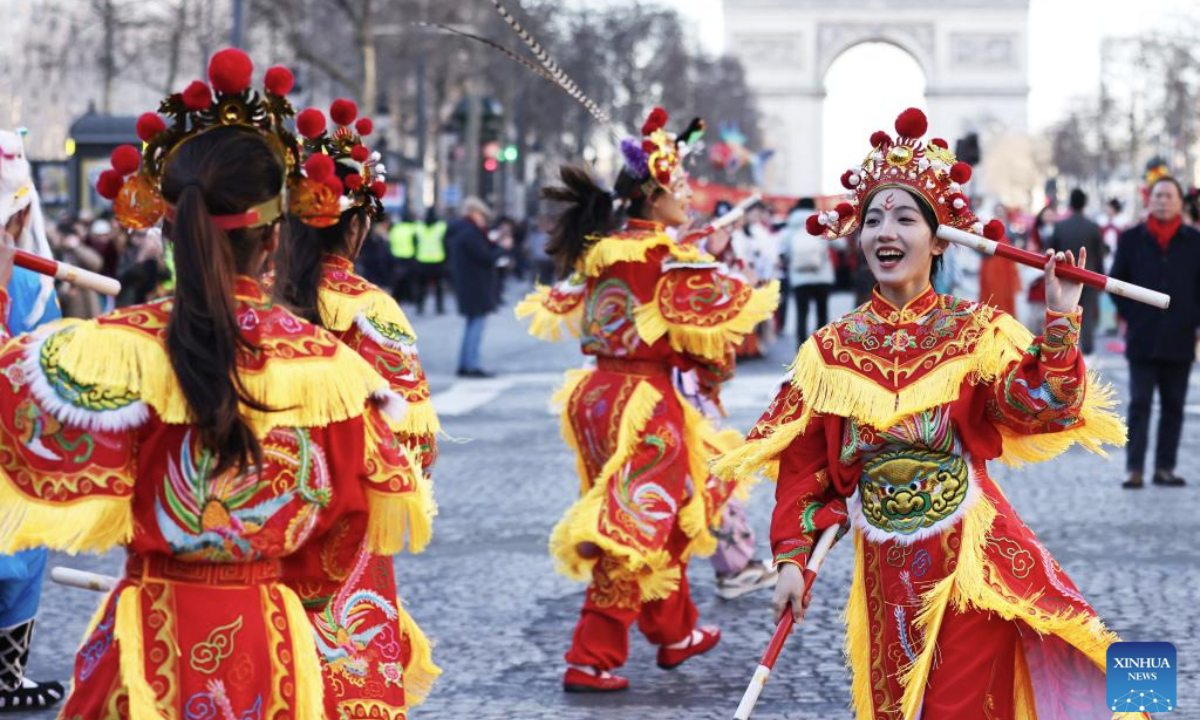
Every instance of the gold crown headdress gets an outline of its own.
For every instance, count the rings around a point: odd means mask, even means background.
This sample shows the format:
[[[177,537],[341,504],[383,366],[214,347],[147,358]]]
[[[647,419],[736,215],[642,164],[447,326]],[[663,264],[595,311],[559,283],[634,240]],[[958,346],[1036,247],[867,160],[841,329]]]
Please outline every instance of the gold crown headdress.
[[[113,201],[114,219],[127,229],[147,229],[173,213],[160,192],[164,169],[172,154],[183,143],[215,128],[232,126],[249,128],[262,134],[284,163],[289,186],[299,179],[300,150],[295,137],[284,123],[296,113],[286,96],[294,84],[294,77],[286,67],[278,66],[267,69],[264,80],[265,89],[262,93],[249,88],[253,67],[250,58],[241,50],[228,48],[213,54],[208,67],[209,84],[197,80],[163,100],[157,113],[144,113],[137,121],[137,134],[144,144],[142,152],[132,145],[121,145],[111,155],[112,168],[101,173],[96,185],[99,195]],[[279,218],[284,210],[284,187],[279,195],[243,213],[213,216],[214,224],[226,230],[267,225]]]
[[[337,99],[329,107],[329,116],[335,127],[328,131],[325,114],[315,108],[308,108],[298,114],[296,124],[298,133],[304,138],[301,150],[305,175],[304,187],[293,199],[290,210],[306,224],[316,227],[328,227],[337,223],[342,213],[357,207],[366,208],[372,218],[383,216],[382,198],[386,192],[386,171],[379,153],[371,151],[362,141],[373,132],[373,123],[369,117],[359,117],[356,103],[346,99]],[[335,171],[336,163],[353,170],[342,180]]]

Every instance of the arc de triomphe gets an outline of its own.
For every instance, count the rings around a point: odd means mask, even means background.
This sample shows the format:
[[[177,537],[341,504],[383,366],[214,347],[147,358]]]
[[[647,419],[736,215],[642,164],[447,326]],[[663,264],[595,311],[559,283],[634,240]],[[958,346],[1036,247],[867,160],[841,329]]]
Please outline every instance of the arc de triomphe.
[[[1024,131],[1027,125],[1029,0],[724,0],[726,50],[743,62],[750,86],[758,95],[766,146],[777,151],[768,171],[766,191],[793,194],[818,194],[822,188],[822,109],[825,93],[824,78],[837,56],[860,43],[878,41],[893,44],[910,54],[923,69],[932,130],[952,141],[973,130],[985,141],[994,131]],[[888,109],[884,114],[890,119],[898,109]]]

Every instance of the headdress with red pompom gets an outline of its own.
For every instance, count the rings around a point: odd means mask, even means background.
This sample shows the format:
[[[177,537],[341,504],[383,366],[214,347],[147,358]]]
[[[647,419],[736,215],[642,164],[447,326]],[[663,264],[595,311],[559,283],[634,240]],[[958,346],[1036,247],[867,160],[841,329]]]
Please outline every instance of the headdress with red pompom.
[[[289,181],[299,175],[300,150],[294,135],[286,128],[285,121],[294,115],[294,109],[285,97],[295,83],[292,73],[281,65],[268,69],[264,77],[265,90],[262,94],[249,88],[253,67],[250,58],[241,50],[230,48],[214,53],[208,67],[210,85],[198,80],[163,100],[157,113],[145,113],[137,119],[137,134],[144,144],[142,152],[132,145],[121,145],[111,155],[112,168],[101,173],[96,185],[99,195],[114,201],[114,219],[129,230],[150,228],[172,213],[161,193],[161,182],[165,166],[174,150],[190,139],[218,127],[235,126],[248,128],[262,133],[284,163]],[[264,226],[274,221],[283,214],[284,188],[280,188],[280,194],[244,213],[213,217],[214,222],[223,229]]]
[[[327,227],[336,224],[343,212],[356,207],[365,207],[373,218],[382,217],[384,210],[381,199],[386,192],[386,171],[379,153],[370,151],[362,140],[373,132],[373,123],[368,117],[358,117],[357,106],[351,100],[337,99],[330,105],[329,116],[335,127],[328,129],[325,115],[319,109],[307,108],[297,115],[297,130],[303,138],[302,154],[305,176],[295,187],[290,209],[300,220],[314,227]],[[353,171],[342,180],[335,171],[336,164],[341,164]]]
[[[634,189],[634,195],[648,196],[657,188],[669,190],[684,168],[684,161],[696,146],[704,131],[704,121],[698,118],[693,119],[685,131],[677,135],[669,133],[664,129],[669,115],[660,107],[654,107],[641,128],[642,139],[626,138],[621,141],[620,147],[624,160],[624,168],[627,174],[644,182]]]
[[[928,124],[925,114],[917,108],[909,108],[898,116],[895,123],[897,137],[893,138],[883,131],[876,131],[870,138],[872,149],[860,166],[849,169],[841,176],[841,183],[849,192],[849,196],[832,210],[812,215],[806,223],[809,233],[832,239],[849,235],[856,230],[871,199],[878,190],[892,187],[910,190],[925,201],[934,212],[939,223],[981,234],[984,228],[972,211],[962,186],[970,180],[972,170],[968,164],[957,161],[944,139],[934,138],[926,144],[919,139],[925,134]]]

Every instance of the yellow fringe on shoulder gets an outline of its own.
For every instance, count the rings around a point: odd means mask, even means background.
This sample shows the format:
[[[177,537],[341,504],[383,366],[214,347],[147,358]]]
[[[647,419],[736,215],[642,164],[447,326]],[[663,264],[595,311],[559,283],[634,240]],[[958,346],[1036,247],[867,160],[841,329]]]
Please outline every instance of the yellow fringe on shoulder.
[[[277,411],[262,411],[242,405],[238,411],[260,439],[277,427],[318,427],[361,416],[371,393],[387,389],[387,383],[360,356],[338,342],[332,357],[312,358],[272,358],[261,372],[241,372],[241,381],[251,397],[266,400]],[[153,408],[163,421],[170,424],[186,424],[192,421],[191,412],[173,371],[164,345],[156,339],[138,331],[92,322],[71,323],[71,335],[59,357],[60,367],[74,380],[82,384],[130,391]]]
[[[739,344],[760,323],[772,316],[779,303],[780,292],[778,283],[774,281],[753,291],[745,306],[733,317],[721,324],[703,327],[669,322],[663,314],[657,298],[638,307],[634,312],[635,321],[638,334],[645,342],[652,344],[665,335],[674,350],[718,362],[725,359],[730,348]]]
[[[121,682],[128,694],[128,720],[165,720],[167,716],[158,708],[157,695],[145,676],[145,659],[143,639],[140,587],[127,587],[121,591],[117,599],[115,618],[114,637],[119,647],[119,671]],[[313,655],[316,662],[315,644]]]
[[[1096,454],[1107,456],[1102,444],[1123,446],[1127,438],[1127,427],[1114,411],[1116,404],[1113,387],[1101,381],[1097,374],[1089,373],[1086,385],[1086,394],[1078,417],[1083,421],[1064,431],[1029,435],[1003,425],[997,426],[1002,436],[1003,448],[999,461],[1010,466],[1019,466],[1027,463],[1044,461],[1057,456],[1074,444],[1078,444]]]
[[[679,588],[680,569],[672,566],[670,555],[665,550],[647,553],[620,543],[599,532],[600,517],[611,483],[635,452],[639,441],[656,407],[664,398],[650,382],[642,382],[637,385],[623,411],[616,447],[589,489],[566,513],[553,531],[550,542],[550,550],[559,571],[569,578],[582,581],[590,579],[592,570],[600,556],[585,557],[578,552],[582,542],[594,545],[603,553],[621,560],[638,583],[642,598],[646,600],[663,599]]]
[[[609,267],[621,262],[643,262],[651,250],[662,247],[671,247],[677,244],[664,233],[660,232],[643,239],[625,238],[612,236],[600,238],[587,250],[580,264],[581,271],[588,277],[596,277]]]
[[[713,472],[722,479],[747,478],[765,476],[773,481],[777,480],[779,457],[796,438],[803,434],[811,417],[811,413],[806,410],[800,419],[770,429],[764,437],[746,442],[741,446],[722,455],[713,465]]]
[[[546,341],[555,342],[561,339],[564,329],[574,337],[580,337],[583,317],[583,304],[582,299],[566,313],[553,312],[548,305],[552,287],[539,285],[534,291],[530,293],[515,306],[514,313],[518,320],[531,319],[528,332],[531,336]]]
[[[397,620],[402,638],[407,635],[412,655],[403,670],[403,678],[406,705],[410,708],[420,705],[427,697],[435,681],[442,673],[442,669],[434,663],[432,655],[432,645],[428,638],[398,600],[396,608],[398,613]]]
[[[36,547],[45,547],[73,554],[81,552],[104,552],[129,541],[133,534],[132,497],[89,496],[70,502],[53,502],[32,498],[18,489],[4,472],[0,469],[0,553],[11,553]]]
[[[336,292],[322,286],[318,294],[318,311],[323,326],[335,332],[344,332],[353,324],[356,316],[362,314],[379,322],[396,326],[400,331],[416,340],[416,334],[408,318],[394,298],[376,287],[356,296]]]
[[[428,545],[432,536],[432,522],[438,511],[433,497],[432,483],[429,477],[425,476],[417,480],[416,491],[400,494],[382,492],[366,489],[368,511],[367,546],[372,553],[383,555],[394,555],[402,551],[406,544],[411,553],[421,553]]]
[[[311,623],[299,597],[287,586],[278,584],[288,625],[290,641],[294,650],[293,663],[295,670],[296,720],[325,720],[323,701],[324,684],[320,660]],[[264,586],[262,590],[265,604],[268,587]]]

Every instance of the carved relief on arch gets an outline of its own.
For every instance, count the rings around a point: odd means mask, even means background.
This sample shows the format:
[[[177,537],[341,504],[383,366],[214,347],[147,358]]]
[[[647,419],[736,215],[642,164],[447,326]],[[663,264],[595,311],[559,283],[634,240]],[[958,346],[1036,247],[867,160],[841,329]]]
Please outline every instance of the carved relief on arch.
[[[933,82],[936,72],[934,65],[936,35],[933,22],[820,22],[817,29],[817,62],[818,80],[822,79],[832,63],[840,54],[856,45],[867,42],[886,42],[897,46],[914,57],[924,72],[927,82]]]
[[[740,34],[733,37],[731,48],[740,58],[745,66],[775,68],[785,68],[802,71],[808,67],[808,46],[805,35],[800,32],[781,33],[777,32],[764,32],[766,33]]]

